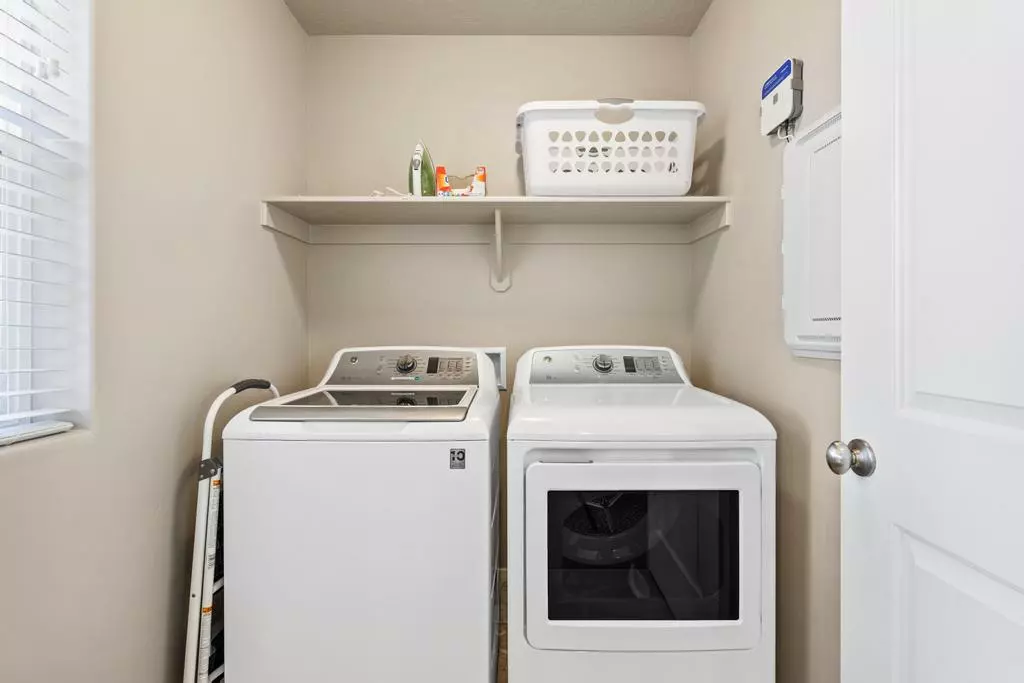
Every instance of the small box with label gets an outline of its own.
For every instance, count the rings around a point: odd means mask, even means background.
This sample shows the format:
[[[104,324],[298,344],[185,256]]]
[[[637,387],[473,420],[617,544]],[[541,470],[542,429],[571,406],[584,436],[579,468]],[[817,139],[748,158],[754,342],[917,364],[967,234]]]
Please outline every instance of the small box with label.
[[[439,165],[436,169],[436,192],[438,197],[481,197],[486,196],[486,166],[477,166],[475,173],[465,176],[453,176],[448,174],[445,166]]]

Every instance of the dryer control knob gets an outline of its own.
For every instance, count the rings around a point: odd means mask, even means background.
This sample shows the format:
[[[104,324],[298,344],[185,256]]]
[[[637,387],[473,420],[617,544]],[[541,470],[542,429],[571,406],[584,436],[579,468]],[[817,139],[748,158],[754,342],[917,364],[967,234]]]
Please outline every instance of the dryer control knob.
[[[396,362],[396,370],[400,373],[407,374],[415,370],[417,363],[415,358],[408,354],[406,354],[398,358]]]
[[[608,374],[613,370],[614,366],[612,358],[604,353],[596,357],[593,363],[593,366],[596,371],[603,374]]]

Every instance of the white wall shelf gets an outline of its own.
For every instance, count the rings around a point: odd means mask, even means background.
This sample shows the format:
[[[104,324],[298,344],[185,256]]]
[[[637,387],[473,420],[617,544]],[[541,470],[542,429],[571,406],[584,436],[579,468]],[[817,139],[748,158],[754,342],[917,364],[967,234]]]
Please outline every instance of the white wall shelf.
[[[691,244],[731,225],[731,207],[729,197],[493,197],[471,198],[332,197],[296,196],[271,198],[263,201],[261,225],[308,244],[491,244],[495,250],[490,284],[497,291],[506,291],[511,283],[504,252],[505,244]]]

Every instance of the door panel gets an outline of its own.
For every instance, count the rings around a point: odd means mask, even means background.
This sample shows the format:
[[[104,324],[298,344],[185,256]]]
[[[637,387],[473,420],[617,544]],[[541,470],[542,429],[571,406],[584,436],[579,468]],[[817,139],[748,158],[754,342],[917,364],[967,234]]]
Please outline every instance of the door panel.
[[[900,560],[905,598],[901,603],[899,625],[908,647],[901,678],[916,683],[960,683],[966,681],[1024,681],[1024,597],[1020,592],[966,562],[908,534],[901,534]]]
[[[1024,48],[1019,36],[1024,10],[1020,3],[980,0],[967,6],[951,0],[845,0],[843,14],[844,159],[843,164],[843,439],[867,439],[878,458],[878,469],[869,479],[846,473],[843,483],[843,682],[848,683],[1020,680],[1024,675],[1020,643],[1024,642],[1024,541],[1018,528],[1024,512],[1024,236],[1021,226],[1020,160],[1024,154],[1024,136],[1018,119],[1024,100],[1017,86]]]
[[[534,648],[606,651],[668,651],[742,649],[757,645],[761,630],[761,477],[759,467],[749,462],[705,463],[538,463],[531,465],[526,472],[526,637]]]
[[[902,280],[901,355],[909,405],[941,413],[1024,426],[1024,385],[1019,374],[1007,372],[1006,360],[1016,360],[1024,344],[1024,318],[1019,313],[1024,256],[1019,249],[1000,249],[997,245],[1020,244],[1020,164],[1024,149],[1019,106],[1011,106],[1020,80],[1020,15],[1009,3],[987,0],[966,7],[947,1],[905,0],[895,3],[896,145],[897,191],[895,195],[898,250],[897,268]],[[973,103],[955,101],[960,84],[968,84],[980,97]],[[969,49],[951,49],[951,41],[966,37]]]

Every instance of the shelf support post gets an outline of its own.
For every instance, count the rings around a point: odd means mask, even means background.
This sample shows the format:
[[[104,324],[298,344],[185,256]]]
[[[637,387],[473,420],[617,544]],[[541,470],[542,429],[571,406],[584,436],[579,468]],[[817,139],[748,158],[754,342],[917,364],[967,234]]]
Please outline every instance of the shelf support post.
[[[511,286],[511,275],[506,272],[507,265],[504,252],[504,239],[501,209],[495,209],[494,216],[494,246],[495,260],[491,270],[490,280],[490,284],[493,290],[497,292],[506,292]]]

